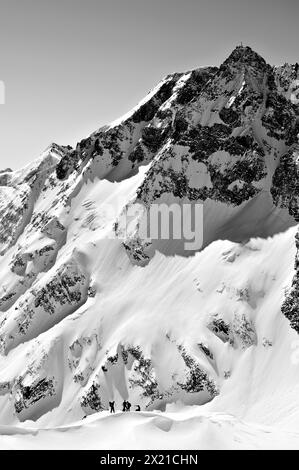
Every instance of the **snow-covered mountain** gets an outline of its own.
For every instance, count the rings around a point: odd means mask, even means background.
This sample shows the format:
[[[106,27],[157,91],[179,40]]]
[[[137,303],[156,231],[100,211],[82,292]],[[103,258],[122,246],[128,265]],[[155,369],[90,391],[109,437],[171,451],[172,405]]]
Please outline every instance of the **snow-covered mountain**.
[[[273,67],[248,47],[238,46],[220,67],[207,67],[167,76],[129,113],[78,143],[75,148],[51,144],[36,161],[19,171],[0,171],[0,435],[0,447],[25,446],[94,447],[170,447],[190,448],[299,447],[299,315],[298,292],[299,153],[299,64]],[[200,250],[189,252],[179,240],[143,239],[141,228],[151,205],[162,204],[203,204],[203,244]],[[141,406],[141,412],[107,417],[108,402],[114,399],[119,410],[124,399]],[[130,230],[123,231],[127,210],[142,207],[130,220]],[[16,442],[11,440],[14,434],[23,434]]]

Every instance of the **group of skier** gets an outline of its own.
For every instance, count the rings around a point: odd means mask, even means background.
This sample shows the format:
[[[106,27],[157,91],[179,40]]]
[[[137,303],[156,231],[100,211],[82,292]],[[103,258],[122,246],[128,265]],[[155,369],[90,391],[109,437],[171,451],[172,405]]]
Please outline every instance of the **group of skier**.
[[[122,405],[123,408],[122,409],[123,412],[128,412],[131,410],[131,406],[132,406],[130,402],[126,400],[125,399]],[[110,413],[115,413],[115,401],[110,401],[109,403]],[[140,405],[136,405],[136,407],[135,411],[141,411]]]

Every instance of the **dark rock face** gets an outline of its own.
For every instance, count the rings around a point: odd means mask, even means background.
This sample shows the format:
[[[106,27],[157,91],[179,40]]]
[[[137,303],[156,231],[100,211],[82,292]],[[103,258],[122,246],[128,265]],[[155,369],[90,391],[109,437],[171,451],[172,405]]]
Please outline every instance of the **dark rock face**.
[[[210,79],[214,76],[217,71],[217,67],[208,67],[192,71],[189,78],[186,82],[184,87],[181,88],[178,92],[177,99],[177,103],[183,106],[188,104],[199,94],[203,91],[206,85]]]
[[[4,190],[4,199],[2,199],[2,182],[0,176],[0,217],[3,222],[0,227],[0,255],[5,253],[9,247],[13,246],[26,228],[32,217],[34,210],[34,203],[42,191],[45,183],[47,179],[53,171],[53,167],[57,161],[57,156],[55,152],[55,158],[51,152],[45,158],[38,161],[36,165],[29,166],[28,170],[23,172],[21,177],[13,174],[5,180],[5,184],[9,190],[7,194]],[[9,173],[3,176],[11,175]]]
[[[282,313],[286,316],[290,322],[291,327],[295,329],[299,335],[299,232],[297,232],[296,239],[296,244],[297,252],[295,262],[295,274],[293,279],[292,284],[285,298],[281,308]]]
[[[133,150],[128,157],[128,158],[133,164],[133,165],[142,163],[145,159],[146,157],[145,152],[141,143],[142,142],[138,142]]]
[[[263,126],[267,129],[267,135],[278,140],[285,139],[288,145],[293,144],[293,136],[298,133],[297,118],[298,113],[294,105],[283,96],[276,91],[268,93],[266,104],[266,111],[262,119]]]
[[[30,216],[31,209],[30,205],[30,188],[19,191],[18,198],[15,198],[9,202],[7,206],[1,210],[0,207],[0,216],[3,221],[0,228],[0,243],[6,247],[13,245],[21,232],[24,225],[26,218]]]
[[[88,296],[89,278],[76,260],[72,259],[53,272],[51,278],[45,283],[37,283],[22,296],[20,298],[13,308],[13,313],[5,315],[1,322],[0,329],[0,340],[1,352],[5,354],[13,347],[24,341],[29,340],[34,333],[45,331],[52,326],[58,321],[71,314],[81,306],[87,300]],[[6,325],[8,322],[9,326],[9,334],[7,334]]]
[[[234,346],[239,345],[243,350],[253,345],[257,345],[257,337],[256,333],[255,328],[252,322],[244,313],[240,315],[235,315],[233,321],[232,327],[233,333],[234,338],[233,343]]]
[[[161,129],[153,127],[147,127],[143,129],[142,140],[143,143],[151,152],[156,153],[161,147],[163,143],[166,139],[168,134],[168,129]]]
[[[55,280],[51,281],[47,286],[36,293],[35,298],[34,306],[37,307],[41,306],[44,310],[50,314],[50,315],[55,313],[54,303],[57,303],[61,305],[68,304],[79,304],[81,300],[82,295],[80,291],[70,289],[83,281],[82,277],[77,275],[69,276],[66,272],[62,272],[59,276],[57,281]]]
[[[219,392],[215,384],[201,368],[194,358],[191,357],[182,346],[179,346],[179,350],[184,361],[188,369],[185,382],[183,383],[179,383],[179,386],[188,393],[192,393],[201,392],[205,390],[205,388],[210,395],[213,399]]]
[[[213,315],[210,321],[207,326],[218,338],[225,343],[229,343],[233,347],[239,347],[245,349],[253,345],[257,344],[257,337],[255,329],[253,324],[249,318],[245,314],[241,314],[235,313],[234,317],[230,323],[225,322],[221,316],[217,314]],[[248,299],[241,297],[247,294],[242,293],[239,300],[248,300]]]
[[[62,157],[56,168],[56,175],[58,179],[62,180],[66,178],[69,174],[71,172],[79,169],[79,159],[76,150],[70,150],[66,155]]]
[[[95,383],[93,383],[88,390],[86,394],[82,396],[81,402],[81,406],[85,412],[96,412],[105,410],[107,407],[103,405],[100,394],[100,385]]]
[[[181,132],[180,137],[177,141],[178,145],[188,146],[192,156],[196,160],[201,161],[205,160],[216,151],[224,149],[224,143],[230,135],[233,129],[223,124],[215,124],[212,126],[201,126],[200,124],[185,132]]]
[[[160,394],[157,380],[156,379],[152,364],[152,362],[149,358],[145,358],[140,347],[128,347],[127,349],[123,348],[122,353],[123,359],[127,357],[130,354],[134,360],[134,371],[136,374],[135,378],[129,378],[129,384],[131,388],[138,387],[142,388],[142,396],[149,400],[147,407],[151,405],[155,399],[159,398]]]
[[[16,413],[19,414],[32,407],[38,402],[46,399],[47,398],[54,397],[56,394],[54,377],[49,378],[44,378],[36,381],[30,385],[24,385],[21,377],[15,386],[16,392],[14,404]]]
[[[6,307],[7,304],[10,304],[10,300],[11,302],[14,298],[16,294],[17,293],[13,291],[5,295],[0,298],[0,309],[4,310],[9,307]]]
[[[145,129],[148,124],[152,121],[162,104],[172,96],[173,89],[181,74],[175,74],[165,78],[164,82],[158,88],[155,94],[142,104],[125,120],[116,126],[105,127],[100,129],[89,137],[78,143],[76,149],[71,151],[61,159],[56,169],[57,178],[64,179],[72,172],[76,172],[80,173],[86,166],[91,165],[93,160],[100,163],[107,172],[111,171],[126,159],[131,163],[131,169],[143,162],[145,157],[142,151],[142,142],[152,152],[156,152],[166,137],[166,133],[162,131],[161,133],[154,128]],[[137,126],[144,135],[136,139],[136,130]]]
[[[210,350],[205,344],[201,343],[198,344],[199,347],[206,356],[212,360],[214,359],[213,353]]]
[[[232,336],[231,335],[231,329],[230,325],[225,322],[222,318],[218,318],[218,316],[214,316],[211,321],[208,325],[208,328],[217,336],[224,342],[232,341],[231,340]]]
[[[264,162],[262,158],[262,152],[259,153],[253,146],[248,151],[243,142],[247,143],[247,138],[229,138],[218,146],[218,142],[214,140],[210,147],[205,140],[203,145],[196,146],[196,141],[192,142],[191,147],[193,150],[198,149],[192,154],[192,158],[205,163],[208,174],[212,183],[212,187],[203,186],[199,188],[190,187],[188,178],[184,170],[178,172],[171,168],[166,166],[164,162],[172,158],[171,149],[165,152],[165,160],[161,159],[151,167],[147,174],[147,177],[137,191],[137,196],[143,203],[148,204],[159,198],[166,193],[171,193],[175,197],[183,198],[186,197],[191,201],[211,199],[216,200],[234,205],[238,205],[254,196],[260,191],[254,184],[266,176],[266,171]],[[208,157],[218,150],[230,151],[230,155],[235,155],[235,152],[239,152],[239,158],[235,158],[235,161],[225,167],[212,161],[208,161]],[[159,183],[155,183],[155,189],[152,190],[153,182],[157,175],[161,175],[163,178]],[[243,184],[241,188],[236,186],[229,187],[237,180],[241,180]],[[213,134],[211,133],[209,138],[213,139]],[[187,156],[185,161],[191,161]],[[248,140],[250,143],[250,136]]]
[[[279,164],[274,173],[272,183],[271,192],[275,206],[286,208],[294,219],[299,222],[299,171],[298,156],[299,154],[290,149],[286,154],[282,156]]]
[[[288,92],[293,81],[297,79],[298,77],[299,65],[298,63],[294,64],[290,64],[286,63],[284,65],[275,67],[275,80],[281,92],[286,93]]]
[[[235,48],[230,55],[224,62],[221,67],[224,69],[229,66],[235,66],[242,65],[246,64],[258,70],[260,69],[265,70],[267,66],[266,61],[258,54],[254,51],[248,46],[244,46],[240,45]]]

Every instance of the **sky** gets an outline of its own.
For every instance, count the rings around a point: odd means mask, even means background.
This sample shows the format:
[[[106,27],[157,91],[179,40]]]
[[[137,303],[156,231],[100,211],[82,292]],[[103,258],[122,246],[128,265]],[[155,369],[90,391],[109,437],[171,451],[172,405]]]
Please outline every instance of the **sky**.
[[[299,0],[0,0],[0,101],[5,86],[5,104],[0,104],[0,169],[8,167],[17,169],[34,160],[51,142],[73,145],[101,126],[110,122],[125,113],[141,99],[167,74],[177,71],[186,71],[203,65],[219,65],[241,41],[258,52],[271,64],[292,63],[299,61],[298,47]]]

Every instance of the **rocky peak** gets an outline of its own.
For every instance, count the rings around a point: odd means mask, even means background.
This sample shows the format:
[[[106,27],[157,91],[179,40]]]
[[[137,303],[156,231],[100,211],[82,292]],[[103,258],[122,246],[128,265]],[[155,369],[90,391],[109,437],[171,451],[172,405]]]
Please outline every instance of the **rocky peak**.
[[[59,158],[61,158],[68,154],[73,148],[69,145],[66,146],[57,144],[54,142],[53,142],[46,148],[45,152],[46,154],[50,154],[54,155]]]
[[[267,65],[265,60],[248,46],[239,45],[233,50],[229,56],[223,63],[224,66],[228,66],[228,65],[236,67],[245,65],[255,67],[262,68],[264,69]]]

